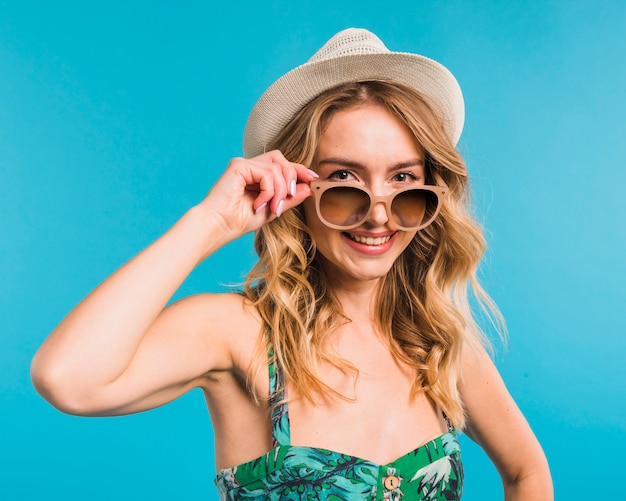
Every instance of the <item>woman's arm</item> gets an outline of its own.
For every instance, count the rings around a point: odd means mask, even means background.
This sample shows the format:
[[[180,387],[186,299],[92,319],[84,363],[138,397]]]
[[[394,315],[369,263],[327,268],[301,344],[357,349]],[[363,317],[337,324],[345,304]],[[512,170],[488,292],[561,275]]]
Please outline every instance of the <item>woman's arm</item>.
[[[248,232],[253,231],[285,210],[297,205],[311,193],[307,183],[315,177],[303,166],[289,162],[275,150],[250,160],[234,159],[204,200],[185,214],[165,235],[109,277],[68,314],[36,353],[31,368],[33,383],[43,396],[60,409],[68,413],[88,415],[104,415],[136,412],[168,402],[195,386],[212,370],[228,370],[232,365],[228,333],[234,319],[241,318],[243,305],[232,296],[202,296],[189,298],[165,308],[166,304],[194,267],[222,246]]]
[[[485,450],[494,463],[502,478],[506,501],[549,501],[554,499],[552,481],[546,457],[539,443],[526,420],[508,391],[497,369],[488,355],[483,349],[478,350],[468,347],[464,349],[461,386],[461,392],[469,419],[466,433]]]

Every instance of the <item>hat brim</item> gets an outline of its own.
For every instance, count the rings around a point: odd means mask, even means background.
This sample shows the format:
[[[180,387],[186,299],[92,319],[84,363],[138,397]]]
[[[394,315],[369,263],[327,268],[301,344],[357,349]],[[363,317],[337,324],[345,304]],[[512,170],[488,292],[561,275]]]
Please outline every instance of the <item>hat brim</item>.
[[[245,157],[249,158],[263,153],[271,142],[304,105],[323,92],[341,84],[361,81],[376,80],[399,83],[414,89],[420,93],[437,114],[441,115],[446,132],[455,146],[460,137],[464,121],[464,103],[460,86],[449,70],[436,61],[416,54],[396,52],[339,56],[331,59],[306,63],[288,72],[271,85],[256,103],[248,119],[244,133],[243,150]]]

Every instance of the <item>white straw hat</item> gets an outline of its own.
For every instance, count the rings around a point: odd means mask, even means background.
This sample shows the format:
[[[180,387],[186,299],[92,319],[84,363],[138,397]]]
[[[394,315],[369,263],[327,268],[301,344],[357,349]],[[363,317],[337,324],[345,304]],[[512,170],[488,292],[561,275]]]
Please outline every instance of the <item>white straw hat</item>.
[[[414,89],[422,95],[434,110],[442,116],[446,131],[455,146],[460,136],[464,122],[464,103],[460,86],[450,71],[438,62],[423,56],[409,53],[391,52],[376,35],[364,29],[349,28],[336,34],[304,64],[288,72],[272,84],[256,103],[249,117],[244,133],[243,151],[246,158],[262,154],[267,146],[302,107],[315,97],[325,91],[344,83],[372,80],[378,80],[399,83]]]

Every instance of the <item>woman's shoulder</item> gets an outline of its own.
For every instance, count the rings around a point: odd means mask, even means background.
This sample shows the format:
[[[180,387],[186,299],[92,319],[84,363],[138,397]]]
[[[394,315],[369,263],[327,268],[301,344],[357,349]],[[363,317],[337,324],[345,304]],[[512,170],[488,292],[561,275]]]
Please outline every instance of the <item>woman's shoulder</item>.
[[[187,296],[177,300],[170,304],[168,308],[179,305],[184,305],[191,308],[199,308],[209,311],[213,308],[249,308],[253,306],[249,300],[241,293],[237,291],[231,292],[217,292],[219,293],[210,292],[200,293]]]
[[[254,305],[240,293],[232,292],[230,293],[204,293],[188,296],[176,301],[167,307],[166,311],[186,323],[190,323],[204,330],[213,332],[220,331],[246,331],[251,328],[257,333],[262,324],[259,313]]]
[[[240,293],[204,293],[188,296],[177,301],[168,306],[164,312],[165,316],[170,316],[180,331],[195,332],[194,336],[199,336],[200,345],[208,343],[215,348],[221,346],[225,352],[230,353],[230,357],[236,365],[240,365],[237,360],[243,356],[246,360],[251,356],[250,349],[255,346],[262,332],[262,321],[256,307]]]

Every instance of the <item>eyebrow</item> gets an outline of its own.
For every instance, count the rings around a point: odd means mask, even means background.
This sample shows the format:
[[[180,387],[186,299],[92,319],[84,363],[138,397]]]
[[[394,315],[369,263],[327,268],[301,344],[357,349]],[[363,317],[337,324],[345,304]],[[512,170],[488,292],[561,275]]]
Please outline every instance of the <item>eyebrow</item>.
[[[336,157],[330,157],[318,161],[317,165],[332,164],[337,165],[345,167],[363,170],[368,168],[363,164],[349,160]],[[421,166],[425,166],[425,161],[421,159],[413,159],[405,162],[401,162],[392,166],[392,167],[387,170],[391,171],[398,170],[412,167]]]

